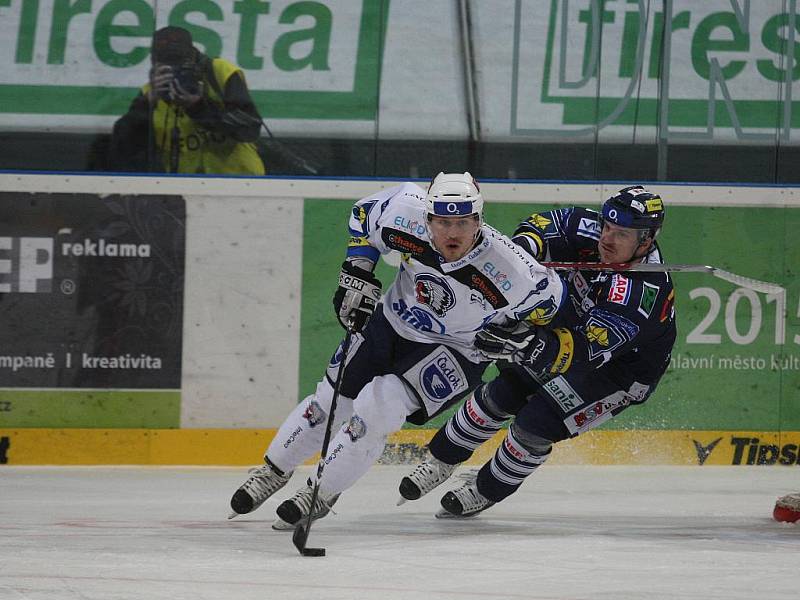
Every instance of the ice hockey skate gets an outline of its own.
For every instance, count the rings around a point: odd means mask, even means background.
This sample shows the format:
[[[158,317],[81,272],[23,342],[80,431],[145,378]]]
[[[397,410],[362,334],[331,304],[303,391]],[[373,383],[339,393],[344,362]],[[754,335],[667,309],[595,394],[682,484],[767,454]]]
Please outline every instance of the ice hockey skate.
[[[309,479],[304,487],[298,490],[293,497],[281,503],[276,510],[278,518],[272,523],[272,528],[276,530],[293,530],[300,522],[305,520],[309,513],[313,491],[313,482]],[[312,520],[316,520],[325,517],[339,498],[339,494],[329,498],[324,498],[320,492],[315,502]]]
[[[251,471],[250,477],[239,487],[233,495],[230,503],[232,511],[228,518],[232,519],[239,515],[249,513],[257,509],[272,495],[287,484],[293,472],[282,473],[267,459],[264,465]]]
[[[417,500],[447,480],[457,468],[458,464],[452,465],[443,462],[431,456],[415,468],[412,473],[402,479],[399,486],[399,490],[401,497],[397,503],[398,506],[409,500]]]
[[[452,491],[447,492],[441,499],[442,508],[435,514],[436,518],[444,519],[459,518],[467,518],[475,516],[490,507],[495,503],[484,497],[477,489],[477,471],[472,471],[460,477],[466,481],[462,486]]]

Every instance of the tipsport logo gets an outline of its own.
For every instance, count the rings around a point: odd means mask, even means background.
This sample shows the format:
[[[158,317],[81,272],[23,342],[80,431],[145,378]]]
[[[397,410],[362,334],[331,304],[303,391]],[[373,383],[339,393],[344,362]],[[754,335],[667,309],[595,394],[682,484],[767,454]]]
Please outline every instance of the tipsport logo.
[[[692,439],[693,446],[696,453],[698,465],[704,465],[712,455],[719,455],[713,460],[713,464],[745,465],[771,465],[794,466],[800,465],[800,440],[794,439],[786,439],[776,444],[774,440],[766,440],[748,435],[740,435],[734,434],[729,436],[716,436],[713,440],[701,439]]]
[[[580,136],[608,127],[624,136],[634,127],[647,128],[654,136],[659,122],[668,124],[658,134],[669,139],[741,139],[774,141],[776,124],[783,141],[792,137],[791,116],[797,110],[792,99],[792,83],[800,77],[795,51],[800,34],[790,23],[797,10],[797,0],[771,3],[746,0],[676,0],[653,7],[647,1],[550,0],[548,12],[542,10],[543,2],[516,0],[512,70],[511,133],[518,136],[545,135],[553,137]]]

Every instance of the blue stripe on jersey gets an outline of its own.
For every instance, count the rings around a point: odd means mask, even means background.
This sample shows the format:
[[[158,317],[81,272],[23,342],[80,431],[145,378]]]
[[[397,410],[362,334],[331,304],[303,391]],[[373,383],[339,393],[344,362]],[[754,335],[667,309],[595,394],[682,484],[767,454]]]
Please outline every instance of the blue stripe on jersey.
[[[373,262],[377,263],[380,257],[380,251],[372,246],[355,246],[347,249],[347,257],[358,256],[367,258]]]

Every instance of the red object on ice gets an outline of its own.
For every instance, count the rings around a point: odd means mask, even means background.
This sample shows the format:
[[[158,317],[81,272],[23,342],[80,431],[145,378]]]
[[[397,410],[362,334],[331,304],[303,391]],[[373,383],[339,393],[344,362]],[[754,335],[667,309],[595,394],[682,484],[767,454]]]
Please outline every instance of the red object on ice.
[[[776,502],[773,512],[773,516],[776,521],[783,522],[794,523],[800,520],[800,493],[795,494],[790,494],[780,498]]]

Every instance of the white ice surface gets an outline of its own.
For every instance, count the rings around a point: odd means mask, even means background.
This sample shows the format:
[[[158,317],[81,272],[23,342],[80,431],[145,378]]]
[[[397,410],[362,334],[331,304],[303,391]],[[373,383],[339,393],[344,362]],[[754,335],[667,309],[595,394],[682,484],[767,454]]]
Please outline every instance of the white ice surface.
[[[395,507],[398,481],[411,467],[376,466],[338,501],[336,513],[313,525],[308,545],[326,547],[326,558],[299,557],[288,533],[270,530],[274,508],[312,472],[307,467],[298,471],[288,486],[253,514],[227,522],[229,496],[246,477],[246,468],[178,468],[10,467],[0,467],[0,596],[3,600],[232,599],[419,600],[468,599],[595,600],[665,599],[774,600],[800,598],[800,526],[773,522],[771,514],[776,497],[800,489],[798,467],[590,467],[545,466],[532,476],[517,494],[471,521],[443,521],[432,518],[447,484],[418,501]]]

